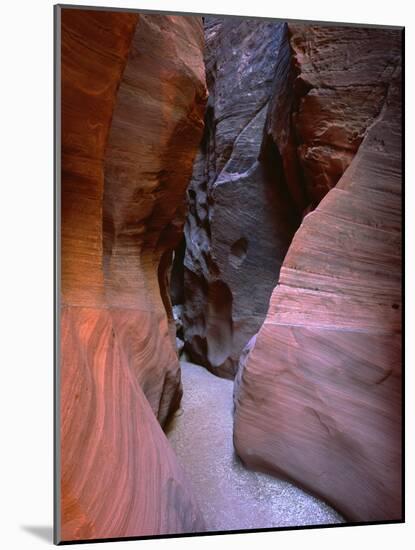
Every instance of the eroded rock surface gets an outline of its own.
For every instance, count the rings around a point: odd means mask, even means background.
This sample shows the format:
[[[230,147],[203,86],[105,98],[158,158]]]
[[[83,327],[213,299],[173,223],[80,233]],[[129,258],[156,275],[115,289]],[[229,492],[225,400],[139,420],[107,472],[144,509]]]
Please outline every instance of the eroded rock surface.
[[[122,340],[116,336],[112,312],[105,308],[63,307],[61,322],[61,343],[62,349],[61,372],[61,418],[62,426],[61,459],[61,540],[77,540],[203,531],[205,525],[192,489],[152,410],[132,369]]]
[[[326,25],[290,24],[285,26],[284,35],[279,52],[271,104],[267,124],[267,131],[281,155],[286,184],[296,205],[305,213],[315,208],[328,191],[335,185],[352,160],[368,128],[380,113],[401,47],[396,30],[375,28]]]
[[[177,407],[181,395],[179,366],[175,349],[175,327],[169,294],[169,276],[172,252],[182,237],[186,206],[185,191],[190,179],[194,157],[202,135],[205,104],[207,96],[202,52],[204,41],[200,18],[151,15],[141,17],[133,39],[128,61],[118,93],[108,140],[105,162],[105,186],[103,199],[104,249],[104,274],[106,299],[112,310],[114,323],[128,350],[130,363],[153,410],[163,424],[170,413]],[[140,318],[129,318],[127,313],[134,310]],[[166,337],[170,334],[171,344]]]
[[[170,257],[181,236],[185,206],[184,196],[202,129],[206,93],[202,53],[203,33],[201,21],[198,17],[143,16],[127,13],[62,9],[62,213],[61,410],[61,539],[68,540],[162,534],[203,530],[204,523],[190,489],[160,426],[178,406],[181,395],[180,369],[166,309],[172,318],[166,283]]]
[[[352,160],[368,128],[380,113],[401,46],[393,30],[341,26],[305,25],[212,17],[205,20],[207,80],[210,94],[203,142],[196,160],[189,192],[189,214],[185,229],[186,241],[184,280],[184,326],[185,348],[192,359],[219,375],[233,377],[243,348],[260,327],[265,317],[271,293],[278,279],[280,267],[292,238],[304,215],[313,210],[329,190],[333,188]]]
[[[349,44],[357,63],[347,72],[338,72],[335,83],[351,77],[368,93],[361,101],[365,105],[383,96],[380,114],[365,108],[375,116],[353,160],[334,189],[330,190],[314,212],[306,216],[292,243],[281,270],[279,283],[273,292],[267,317],[238,373],[234,435],[235,449],[248,466],[288,477],[329,502],[349,520],[376,521],[402,518],[401,468],[401,158],[400,31],[376,31],[369,32],[364,49],[357,50]],[[320,105],[314,113],[319,113],[327,98],[339,92],[328,84],[303,100],[303,108],[314,106],[317,97]],[[349,127],[358,127],[353,114],[345,106],[344,124],[327,138],[331,144],[349,133]],[[327,68],[348,57],[337,40],[331,40],[336,56],[326,59]],[[372,96],[367,88],[367,79],[377,74],[390,77],[387,87],[374,85]],[[348,105],[363,91],[357,87],[341,100]],[[312,43],[308,41],[303,56],[312,60]],[[315,62],[304,62],[304,73],[309,75]],[[319,186],[313,178],[307,181],[311,189],[319,190]],[[351,36],[364,34],[364,29],[350,29]],[[386,60],[375,68],[373,59]],[[327,174],[320,179],[326,182],[331,178]]]
[[[271,140],[263,136],[281,40],[284,36],[285,25],[276,22],[209,17],[205,19],[206,52],[205,57],[209,95],[204,138],[196,160],[189,190],[189,213],[185,229],[186,245],[184,279],[184,326],[185,348],[194,361],[223,376],[233,377],[241,350],[252,335],[256,333],[265,317],[271,292],[276,283],[279,269],[293,234],[300,220],[293,204],[280,180],[279,163]]]

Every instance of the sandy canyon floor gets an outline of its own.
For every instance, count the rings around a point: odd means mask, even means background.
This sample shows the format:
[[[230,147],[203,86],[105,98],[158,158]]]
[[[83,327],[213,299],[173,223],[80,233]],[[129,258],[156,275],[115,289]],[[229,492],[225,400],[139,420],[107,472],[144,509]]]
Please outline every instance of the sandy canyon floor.
[[[288,482],[271,476],[246,469],[234,452],[232,440],[233,412],[233,382],[213,375],[206,369],[194,364],[181,361],[182,379],[184,392],[181,409],[177,412],[168,429],[168,438],[192,484],[209,531],[249,529],[306,525],[342,523],[343,519],[332,508]]]

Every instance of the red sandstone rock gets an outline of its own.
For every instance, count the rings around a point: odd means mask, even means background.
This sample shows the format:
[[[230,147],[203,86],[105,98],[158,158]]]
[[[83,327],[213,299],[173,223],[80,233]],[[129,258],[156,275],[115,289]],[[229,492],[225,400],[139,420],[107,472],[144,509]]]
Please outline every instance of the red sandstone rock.
[[[170,306],[165,285],[172,249],[177,245],[184,219],[184,191],[191,174],[192,161],[202,132],[205,95],[202,24],[198,17],[143,16],[127,13],[62,9],[62,220],[61,411],[61,540],[150,535],[204,530],[204,525],[191,491],[159,425],[178,407],[181,395],[180,370],[166,313]]]
[[[191,359],[222,376],[233,377],[243,348],[260,327],[265,317],[272,290],[278,280],[279,270],[292,238],[304,214],[314,209],[325,195],[337,182],[352,160],[368,128],[381,110],[393,69],[400,54],[400,43],[394,30],[326,25],[294,25],[272,21],[205,18],[206,49],[205,60],[210,94],[203,141],[197,157],[189,190],[189,214],[185,228],[186,240],[184,279],[184,326],[185,348]]]
[[[388,90],[380,112],[370,126],[354,159],[336,186],[326,196],[314,212],[306,216],[292,243],[281,270],[279,283],[273,292],[267,317],[239,373],[235,397],[234,441],[237,452],[248,466],[285,476],[327,500],[350,520],[371,521],[402,519],[401,466],[401,136],[400,58],[397,53],[402,37],[400,30],[380,31],[373,29],[368,34],[368,39],[356,43],[355,48],[366,46],[360,51],[350,50],[358,61],[343,78],[351,77],[366,89],[366,80],[379,73],[371,63],[383,52],[389,62],[380,65],[383,77],[389,76]],[[347,59],[346,53],[336,39],[332,44],[332,57],[327,57],[327,68],[339,62],[342,70]],[[327,138],[331,144],[350,127],[359,128],[358,119],[344,117],[343,129]],[[320,89],[317,95],[320,107],[329,92]],[[378,100],[378,85],[364,101]],[[350,29],[351,36],[363,36],[365,29]],[[340,82],[344,75],[339,69],[335,82]],[[348,98],[353,102],[358,97],[355,90]],[[307,53],[312,52],[312,43],[307,42]],[[395,52],[394,62],[389,61],[390,52]],[[365,106],[371,118],[376,113]],[[347,29],[343,28],[340,38],[344,39]]]
[[[286,36],[280,48],[275,79],[275,86],[268,119],[268,131],[272,136],[282,158],[287,186],[298,207],[307,211],[315,207],[325,195],[337,182],[352,160],[369,126],[378,115],[385,99],[387,88],[401,51],[401,43],[395,30],[387,29],[328,25],[289,24],[286,28]]]
[[[61,463],[62,475],[61,540],[93,539],[200,531],[204,529],[204,524],[190,487],[164,434],[131,368],[124,342],[115,335],[112,312],[108,309],[63,307],[61,338],[62,351],[61,372],[61,414],[62,430]]]
[[[129,56],[117,96],[105,157],[105,182],[103,202],[104,240],[104,276],[106,301],[113,312],[114,329],[124,338],[124,349],[128,350],[129,360],[154,411],[162,424],[178,405],[181,393],[179,365],[176,352],[176,336],[168,289],[168,277],[172,252],[182,236],[185,213],[185,191],[191,176],[193,161],[202,133],[206,92],[203,59],[203,31],[199,18],[154,15],[141,17],[133,39]],[[169,317],[170,327],[166,322],[166,309]],[[170,330],[171,342],[167,341]]]

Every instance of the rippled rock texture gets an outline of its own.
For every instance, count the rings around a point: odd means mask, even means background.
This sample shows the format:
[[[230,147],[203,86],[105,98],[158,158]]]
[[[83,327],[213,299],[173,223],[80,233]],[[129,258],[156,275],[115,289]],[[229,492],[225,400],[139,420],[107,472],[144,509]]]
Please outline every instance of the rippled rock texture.
[[[62,156],[61,375],[61,539],[67,540],[161,534],[204,530],[204,524],[190,489],[160,426],[178,406],[181,395],[180,369],[175,348],[175,330],[167,288],[170,257],[181,236],[185,209],[185,190],[191,175],[193,159],[202,134],[206,92],[203,59],[203,32],[201,18],[61,9],[62,52]]]
[[[396,30],[329,25],[330,26],[291,24],[285,26],[284,37],[279,52],[272,99],[266,130],[270,135],[282,158],[285,180],[295,204],[305,213],[315,208],[328,191],[335,185],[352,160],[368,128],[380,113],[401,49],[401,44]]]
[[[346,166],[357,148],[357,153],[335,187],[331,189],[315,210],[305,217],[291,245],[281,270],[279,282],[272,295],[267,317],[256,338],[250,342],[238,373],[235,397],[234,441],[237,452],[248,466],[287,477],[325,499],[350,520],[366,521],[402,519],[401,473],[401,190],[401,30],[346,28],[338,32],[301,27],[292,29],[291,43],[301,68],[300,90],[309,89],[296,110],[297,138],[301,134],[303,142],[295,148],[288,133],[273,133],[288,163],[292,160],[291,153],[296,150],[309,197],[319,198],[320,190],[331,187],[337,177],[330,167],[332,157],[341,159],[339,166]],[[330,113],[338,110],[338,123],[326,126],[327,108]],[[308,170],[308,159],[315,161],[314,169]]]
[[[271,292],[277,281],[280,267],[300,218],[281,179],[280,166],[273,142],[264,133],[281,43],[285,35],[285,25],[277,22],[208,17],[205,21],[206,50],[205,58],[209,97],[204,138],[195,162],[192,180],[188,190],[189,212],[185,228],[186,248],[184,262],[184,314],[183,318],[185,350],[194,361],[225,377],[234,377],[241,350],[252,335],[258,331],[265,317]]]
[[[280,268],[292,238],[304,215],[313,210],[329,190],[333,188],[352,160],[368,128],[380,113],[400,48],[394,32],[389,30],[334,26],[294,25],[276,22],[213,17],[205,19],[206,50],[205,55],[209,97],[203,142],[197,157],[189,190],[189,212],[185,231],[186,243],[184,277],[184,335],[186,351],[192,359],[220,375],[233,378],[243,348],[260,327],[265,318],[271,293],[277,282]]]

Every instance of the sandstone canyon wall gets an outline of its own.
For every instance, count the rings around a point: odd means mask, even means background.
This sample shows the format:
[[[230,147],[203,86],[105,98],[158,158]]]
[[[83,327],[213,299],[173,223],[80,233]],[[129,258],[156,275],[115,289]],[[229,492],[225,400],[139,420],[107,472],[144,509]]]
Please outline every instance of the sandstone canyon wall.
[[[270,296],[278,277],[279,269],[300,218],[280,179],[279,162],[264,131],[279,51],[285,32],[285,25],[277,22],[232,18],[207,17],[205,21],[206,50],[205,59],[209,97],[203,141],[195,162],[192,180],[188,191],[189,211],[185,229],[186,248],[184,263],[184,331],[185,349],[192,359],[222,376],[233,377],[237,366],[240,352],[250,337],[256,333],[265,317]]]
[[[199,17],[144,16],[128,13],[65,9],[61,11],[62,121],[62,217],[60,390],[61,466],[61,539],[69,540],[201,531],[205,527],[192,492],[160,426],[179,405],[181,394],[180,371],[167,313],[171,316],[166,283],[171,254],[180,237],[184,220],[184,194],[202,132],[206,92],[203,59],[203,28]]]
[[[260,327],[265,318],[271,293],[277,282],[280,268],[293,236],[304,215],[313,210],[325,195],[337,182],[355,155],[367,129],[380,113],[400,46],[390,30],[313,25],[295,25],[277,22],[210,17],[205,19],[206,52],[205,58],[209,97],[203,141],[196,159],[188,194],[189,212],[185,228],[184,293],[184,313],[183,317],[185,349],[191,358],[219,375],[234,377],[242,349]]]
[[[293,84],[299,95],[293,98],[284,97],[282,84],[269,125],[269,130],[281,152],[286,173],[296,189],[301,175],[304,190],[315,203],[330,189],[316,209],[305,217],[291,244],[272,295],[266,319],[257,336],[252,339],[242,358],[235,388],[234,444],[239,455],[248,466],[287,477],[328,501],[350,520],[365,521],[398,520],[402,518],[401,472],[401,269],[401,60],[402,32],[398,30],[348,28],[332,29],[289,25],[290,43],[295,58]],[[344,173],[334,188],[339,172]]]
[[[175,334],[177,326],[189,358],[221,376],[235,379],[234,448],[247,466],[286,477],[329,502],[348,519],[365,521],[401,518],[401,280],[401,124],[400,97],[401,31],[392,29],[296,24],[235,18],[174,16],[62,9],[62,175],[60,367],[61,493],[61,540],[74,540],[202,531],[206,528],[195,498],[162,429],[179,406],[182,392]],[[171,302],[176,306],[176,327]]]
[[[365,134],[366,130],[379,114],[386,97],[387,89],[400,54],[400,41],[396,31],[386,29],[343,26],[305,25],[289,23],[286,27],[285,35],[280,49],[266,130],[281,155],[286,184],[294,201],[304,214],[314,209],[329,190],[334,187],[353,158]]]

